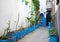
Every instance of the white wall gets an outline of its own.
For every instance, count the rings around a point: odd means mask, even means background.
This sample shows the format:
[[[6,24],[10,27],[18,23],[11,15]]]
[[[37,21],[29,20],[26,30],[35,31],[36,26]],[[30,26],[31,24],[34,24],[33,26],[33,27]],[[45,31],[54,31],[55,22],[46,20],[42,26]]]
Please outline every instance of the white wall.
[[[41,0],[43,1],[40,0],[40,9],[44,10],[42,11],[45,12],[46,12],[46,0]]]
[[[27,20],[26,17],[29,17],[28,11],[29,13],[31,10],[31,8],[29,8],[29,5],[25,5],[24,1],[22,4],[21,0],[18,0],[18,9],[20,13],[20,16],[19,25],[22,24],[24,26],[22,27],[27,27],[28,25],[26,24],[28,24],[26,20]]]
[[[7,28],[8,19],[9,20],[11,20],[11,27],[13,30],[12,26],[14,22],[13,21],[17,20],[18,11],[17,8],[17,0],[0,0],[0,35],[2,35],[5,28]]]
[[[45,1],[47,2],[47,4],[46,8],[51,8],[52,7],[51,4],[51,0],[49,1],[50,0]]]
[[[47,6],[47,8],[51,8],[51,3],[48,3]]]
[[[31,9],[32,8],[30,8],[23,3],[22,4],[21,0],[0,0],[0,35],[2,35],[4,31],[4,29],[6,29],[8,25],[7,24],[9,19],[11,22],[11,31],[14,30],[16,30],[15,25],[17,24],[13,21],[17,21],[18,17],[18,13],[19,15],[19,24],[17,25],[21,26],[22,23],[23,27],[27,27],[28,25],[27,26],[28,22],[27,22],[25,17],[29,16],[28,13]]]
[[[25,27],[29,26],[28,22],[26,20],[27,15],[29,18],[30,14],[27,13],[32,9],[28,7],[30,6],[26,6],[25,3],[22,3],[21,0],[0,0],[0,35],[2,35],[4,31],[4,29],[6,29],[8,21],[9,19],[11,22],[11,31],[17,29],[15,27],[16,23],[13,22],[16,21],[17,21],[18,17],[18,13],[19,15],[19,24],[17,25],[21,26],[22,23],[23,27]],[[43,1],[40,0],[40,9],[43,9],[43,12],[46,12],[46,0],[41,0]],[[45,14],[45,16],[46,16],[46,15]]]
[[[56,13],[59,5],[56,5],[56,2],[58,1],[55,0],[55,11]]]
[[[40,0],[40,10],[42,13],[45,12],[46,12],[46,0],[41,0],[43,1]],[[46,13],[44,15],[46,18]],[[42,11],[41,10],[42,8]]]

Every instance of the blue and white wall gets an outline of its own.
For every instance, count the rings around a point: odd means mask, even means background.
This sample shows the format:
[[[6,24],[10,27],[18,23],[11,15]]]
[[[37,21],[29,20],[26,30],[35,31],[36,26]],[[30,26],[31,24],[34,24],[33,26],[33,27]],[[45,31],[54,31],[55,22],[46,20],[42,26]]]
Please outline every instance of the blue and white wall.
[[[40,13],[46,12],[46,0],[41,0],[43,1],[40,0]],[[46,13],[44,15],[46,18]],[[42,8],[42,12],[41,10]]]
[[[20,0],[0,0],[0,36],[3,35],[4,29],[5,29],[9,26],[7,24],[9,19],[11,23],[11,27],[10,25],[11,29],[12,32],[12,30],[16,30],[16,26],[15,28],[16,24],[17,23],[13,22],[18,20],[18,13],[19,15],[19,22],[18,26],[21,26],[22,23],[23,27],[28,27],[30,24],[29,25],[26,19],[26,17],[30,17],[30,13],[29,13],[31,9],[32,8],[28,6],[32,3],[31,2],[31,0],[30,1],[30,3],[28,5],[24,5],[26,4]],[[40,0],[40,9],[43,9],[43,12],[46,12],[46,0],[41,0],[43,1]],[[46,16],[46,15],[45,14],[45,16]],[[18,27],[18,29],[19,29],[19,28]]]
[[[31,15],[27,13],[31,10],[31,9],[28,4],[26,7],[25,3],[20,0],[0,0],[0,36],[3,35],[4,29],[6,29],[8,27],[8,23],[7,25],[9,19],[11,23],[11,27],[10,25],[11,29],[12,32],[12,30],[16,30],[16,23],[18,22],[14,23],[16,22],[13,22],[18,20],[18,13],[19,15],[19,22],[18,26],[21,26],[22,23],[23,27],[25,27],[29,26],[27,20],[26,22],[26,17]],[[30,4],[30,3],[29,2],[29,4]]]

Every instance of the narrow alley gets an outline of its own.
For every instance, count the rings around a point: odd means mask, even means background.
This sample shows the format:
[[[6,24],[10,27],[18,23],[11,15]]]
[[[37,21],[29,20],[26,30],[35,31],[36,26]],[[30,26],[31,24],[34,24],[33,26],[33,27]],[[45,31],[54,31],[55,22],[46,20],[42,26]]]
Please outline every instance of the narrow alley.
[[[39,28],[33,32],[25,36],[25,37],[18,41],[19,42],[49,42],[48,33],[48,28],[46,27],[47,28],[43,27],[41,27]]]

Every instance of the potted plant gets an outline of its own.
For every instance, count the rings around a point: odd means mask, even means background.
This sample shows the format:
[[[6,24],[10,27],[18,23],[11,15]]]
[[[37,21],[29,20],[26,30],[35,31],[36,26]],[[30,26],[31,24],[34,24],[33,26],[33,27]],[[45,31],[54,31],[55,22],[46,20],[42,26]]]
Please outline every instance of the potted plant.
[[[15,38],[11,36],[7,36],[7,34],[8,28],[4,30],[4,34],[0,37],[0,42],[16,42],[16,39]]]
[[[53,25],[52,22],[48,22],[49,26],[50,29]]]
[[[58,34],[56,28],[52,27],[54,28],[52,28],[49,30],[49,34],[50,42],[58,42]]]
[[[53,27],[53,20],[51,15],[49,22],[48,21],[49,28]]]
[[[27,17],[27,20],[30,25],[30,26],[26,27],[28,28],[31,27],[30,20],[31,20],[31,17]]]

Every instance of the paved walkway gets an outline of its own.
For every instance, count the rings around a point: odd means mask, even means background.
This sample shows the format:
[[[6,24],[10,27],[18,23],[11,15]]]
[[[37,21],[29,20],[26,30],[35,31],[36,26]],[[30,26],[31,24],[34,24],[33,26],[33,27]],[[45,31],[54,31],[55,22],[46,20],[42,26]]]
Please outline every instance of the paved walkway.
[[[25,36],[25,37],[18,41],[19,42],[49,42],[48,35],[48,28],[40,27],[40,28],[29,34]]]

